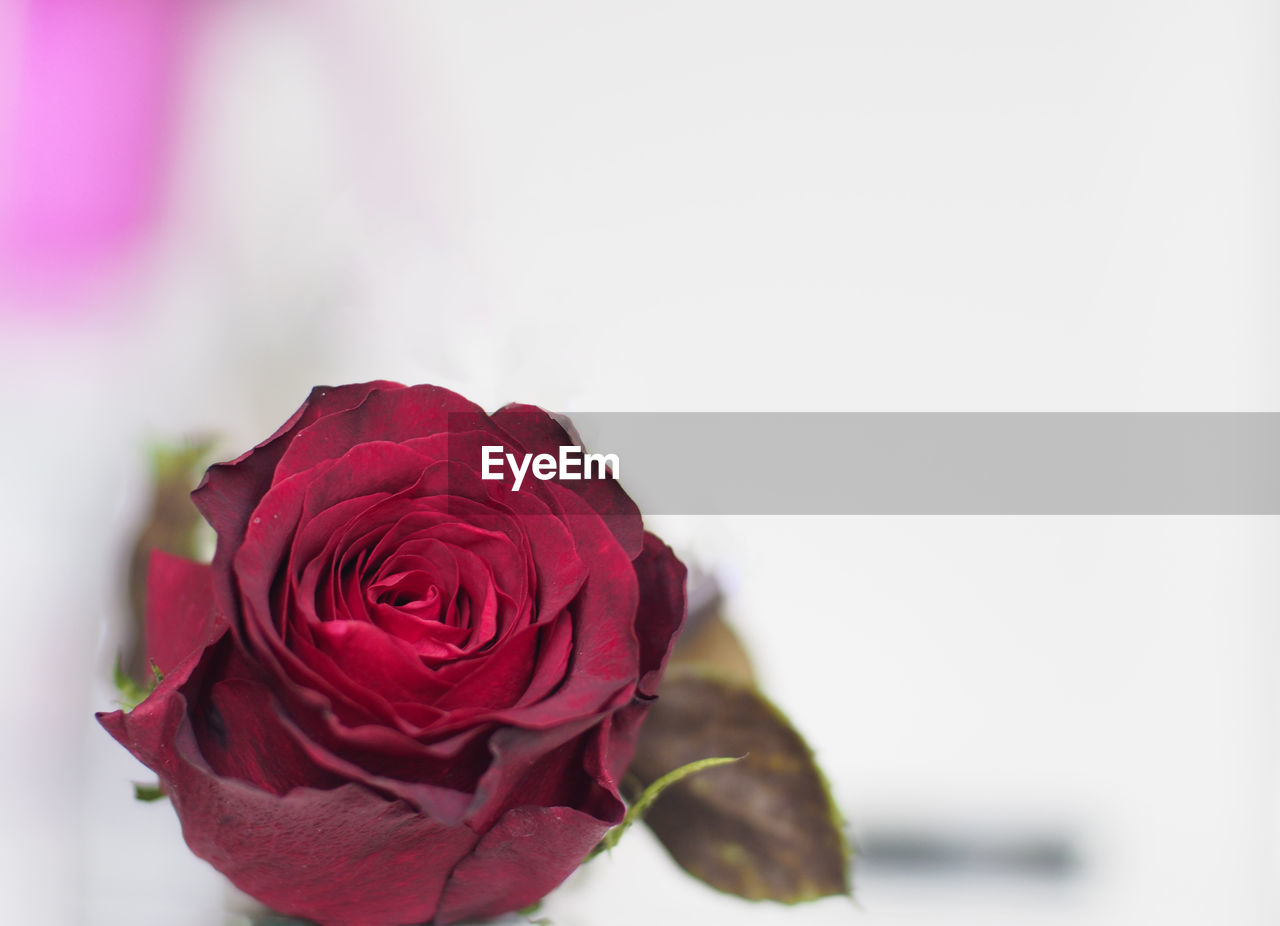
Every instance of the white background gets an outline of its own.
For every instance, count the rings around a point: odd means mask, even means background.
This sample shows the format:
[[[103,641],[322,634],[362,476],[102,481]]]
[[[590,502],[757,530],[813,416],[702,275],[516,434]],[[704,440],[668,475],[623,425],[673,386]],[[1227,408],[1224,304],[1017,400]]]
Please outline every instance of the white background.
[[[1280,410],[1276,366],[1277,77],[1275,5],[1241,0],[917,3],[210,3],[189,66],[167,213],[133,259],[48,317],[26,305],[0,318],[0,558],[5,662],[0,675],[0,865],[6,921],[53,924],[217,924],[226,898],[220,876],[186,852],[170,807],[133,805],[128,782],[148,774],[90,720],[107,706],[125,543],[145,494],[145,440],[214,429],[231,456],[273,431],[315,383],[384,378],[448,385],[491,408],[516,399],[558,410]],[[799,909],[741,903],[689,881],[642,832],[553,897],[544,911],[560,926],[669,922],[956,924],[1262,924],[1280,922],[1278,534],[1274,518],[913,518],[667,518],[653,524],[684,553],[721,573],[768,690],[808,735],[853,826],[907,821],[957,831],[1053,826],[1073,835],[1084,865],[1066,884],[859,877],[858,907],[838,899]]]

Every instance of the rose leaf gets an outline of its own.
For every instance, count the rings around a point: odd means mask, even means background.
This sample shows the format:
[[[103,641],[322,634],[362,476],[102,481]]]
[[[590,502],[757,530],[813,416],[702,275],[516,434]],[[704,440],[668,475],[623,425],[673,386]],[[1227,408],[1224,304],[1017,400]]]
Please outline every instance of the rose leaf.
[[[635,756],[626,776],[634,791],[660,781],[664,771],[708,755],[745,755],[742,760],[672,784],[654,800],[644,820],[679,865],[711,887],[749,899],[796,903],[850,892],[850,850],[843,834],[843,824],[809,747],[784,716],[751,685],[696,665],[672,665],[642,728]]]

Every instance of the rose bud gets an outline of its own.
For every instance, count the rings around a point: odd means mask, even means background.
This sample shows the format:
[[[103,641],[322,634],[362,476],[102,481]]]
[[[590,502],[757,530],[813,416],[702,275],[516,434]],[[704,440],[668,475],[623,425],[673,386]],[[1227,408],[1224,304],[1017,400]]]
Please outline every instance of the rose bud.
[[[157,774],[180,819],[187,845],[247,893],[279,912],[337,926],[449,923],[522,909],[560,884],[625,813],[618,786],[685,611],[685,568],[662,542],[643,530],[640,514],[615,480],[529,480],[516,492],[510,481],[480,478],[480,447],[499,444],[517,454],[554,453],[570,439],[552,418],[537,408],[511,405],[491,415],[445,389],[379,382],[316,390],[273,437],[236,460],[211,467],[192,498],[218,535],[214,561],[207,566],[158,552],[151,560],[146,606],[147,652],[164,677],[136,709],[98,715],[106,730]]]

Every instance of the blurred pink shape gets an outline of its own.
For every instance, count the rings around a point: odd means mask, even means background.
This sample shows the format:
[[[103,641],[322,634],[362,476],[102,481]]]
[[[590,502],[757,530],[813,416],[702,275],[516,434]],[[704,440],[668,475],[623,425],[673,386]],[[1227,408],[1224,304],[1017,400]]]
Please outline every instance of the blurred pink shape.
[[[0,179],[0,272],[40,288],[83,277],[119,261],[155,221],[159,210],[171,137],[185,27],[199,5],[193,0],[17,0],[15,52],[7,65],[14,90],[0,165],[8,169]]]

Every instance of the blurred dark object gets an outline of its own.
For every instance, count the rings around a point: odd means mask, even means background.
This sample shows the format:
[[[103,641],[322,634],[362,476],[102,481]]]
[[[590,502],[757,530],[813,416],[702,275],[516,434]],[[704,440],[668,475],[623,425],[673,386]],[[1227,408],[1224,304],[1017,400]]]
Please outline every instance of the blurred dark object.
[[[925,877],[1002,877],[1043,880],[1065,880],[1077,875],[1082,867],[1079,851],[1069,834],[1048,828],[986,829],[979,827],[956,829],[923,828],[882,824],[862,830],[859,837],[860,855],[863,866],[869,871]]]
[[[157,446],[152,450],[152,492],[150,509],[134,543],[130,556],[128,586],[128,619],[121,662],[126,673],[137,683],[151,682],[151,670],[146,663],[144,626],[146,578],[151,551],[158,550],[193,559],[198,558],[199,536],[203,522],[190,499],[190,493],[197,485],[212,444],[211,439],[195,439],[179,445]]]

